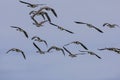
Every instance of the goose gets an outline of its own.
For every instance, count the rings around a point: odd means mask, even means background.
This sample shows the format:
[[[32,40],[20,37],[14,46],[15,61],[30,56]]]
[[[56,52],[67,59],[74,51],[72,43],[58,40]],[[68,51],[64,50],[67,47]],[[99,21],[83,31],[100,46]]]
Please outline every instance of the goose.
[[[38,52],[36,53],[45,54],[46,52],[47,51],[42,51],[33,41],[34,48],[35,47],[39,50],[35,52]]]
[[[102,58],[93,52],[91,51],[80,51],[79,49],[80,52],[87,53],[91,55],[95,55],[97,58],[102,59]]]
[[[91,24],[86,23],[82,22],[73,21],[78,24],[86,24],[89,28],[93,28],[97,30],[98,32],[103,33],[103,31]]]
[[[102,48],[97,50],[103,51],[101,50],[106,50],[113,51],[119,54],[120,54],[120,49],[116,48]]]
[[[62,51],[62,52],[65,57],[65,53],[63,49],[56,46],[52,46],[46,51],[49,52],[54,49],[54,50],[58,51]]]
[[[65,31],[70,33],[73,34],[75,33],[71,31],[63,28],[64,27],[60,27],[60,26],[53,23],[49,23],[54,26],[55,26],[62,31],[65,30]]]
[[[14,51],[22,54],[23,58],[26,59],[26,57],[23,51],[19,49],[15,48],[13,48],[9,50],[5,53],[9,53],[10,51]]]
[[[45,4],[33,4],[26,2],[20,0],[18,1],[24,4],[27,4],[27,7],[35,8],[39,6],[39,5],[43,6],[41,5],[47,5]]]
[[[119,27],[119,25],[115,24],[105,23],[104,22],[103,27],[106,26],[110,28],[115,28],[115,26]]]
[[[30,39],[32,40],[40,42],[44,42],[46,46],[48,46],[47,42],[39,37],[35,36],[34,36]]]
[[[69,43],[64,45],[65,46],[72,44],[81,45],[84,49],[88,50],[88,49],[84,44],[79,41],[73,41]]]
[[[23,35],[27,36],[25,37],[28,38],[28,35],[26,31],[19,27],[13,26],[11,26],[9,27],[16,28],[16,30],[21,32],[25,34]]]
[[[38,12],[40,11],[36,11],[35,13],[31,13],[29,14],[34,14],[30,17],[35,20],[34,18],[37,14],[37,16],[40,15],[42,16],[45,21],[45,15],[47,19],[50,23],[51,21],[51,20],[47,12],[42,11]],[[34,11],[33,10],[33,12],[34,12]]]
[[[81,54],[73,54],[67,49],[63,46],[63,49],[67,52],[68,52],[70,57],[75,58],[73,57],[78,57],[76,56]]]

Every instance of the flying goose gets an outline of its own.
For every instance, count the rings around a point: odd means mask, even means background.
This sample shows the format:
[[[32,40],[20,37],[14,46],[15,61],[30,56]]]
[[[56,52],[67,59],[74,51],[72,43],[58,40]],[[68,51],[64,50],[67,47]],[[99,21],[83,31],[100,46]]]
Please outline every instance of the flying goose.
[[[120,54],[120,49],[116,48],[102,48],[97,50],[103,51],[101,50],[106,50],[113,51],[119,54]]]
[[[73,54],[67,49],[63,46],[63,49],[70,54],[68,55],[73,58],[74,57],[78,57],[76,56],[81,54]]]
[[[62,51],[62,52],[65,57],[65,53],[63,49],[55,46],[52,46],[46,51],[49,52],[53,49],[55,49],[57,51]]]
[[[88,50],[88,49],[84,44],[79,41],[73,41],[69,43],[64,45],[65,46],[72,44],[81,45],[84,49]]]
[[[106,26],[110,28],[115,28],[115,26],[120,27],[120,26],[116,24],[104,23],[103,26]]]
[[[55,26],[62,31],[65,30],[65,31],[70,33],[73,34],[75,33],[71,31],[63,28],[63,27],[60,26],[50,22],[51,25]]]
[[[48,46],[47,42],[39,37],[35,36],[34,36],[30,39],[32,40],[40,42],[44,42],[46,46]]]
[[[103,33],[103,31],[91,24],[86,23],[82,22],[73,21],[78,24],[86,24],[89,28],[93,28],[100,32],[101,33]]]
[[[80,52],[87,53],[91,55],[95,55],[95,56],[100,59],[102,58],[93,52],[91,51],[80,51],[79,49]]]
[[[17,31],[23,32],[27,39],[28,37],[28,35],[26,31],[19,27],[13,26],[11,26],[9,27],[16,28]]]
[[[22,50],[15,48],[13,48],[9,50],[5,53],[9,53],[10,51],[14,51],[22,54],[23,58],[26,59],[24,52]]]
[[[19,2],[26,4],[27,4],[27,7],[35,8],[41,5],[42,6],[43,5],[47,5],[45,4],[33,4],[26,2],[19,0]]]
[[[33,45],[39,50],[35,52],[38,52],[36,53],[45,54],[46,52],[47,51],[42,51],[33,41]]]

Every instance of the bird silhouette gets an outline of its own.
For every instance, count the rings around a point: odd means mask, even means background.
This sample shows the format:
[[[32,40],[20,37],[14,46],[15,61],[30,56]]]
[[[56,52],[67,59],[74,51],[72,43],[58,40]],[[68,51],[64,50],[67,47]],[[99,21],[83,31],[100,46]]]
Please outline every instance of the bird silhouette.
[[[40,42],[44,42],[46,46],[48,46],[47,42],[39,37],[38,36],[34,36],[30,39],[32,40]]]
[[[62,51],[62,52],[65,57],[65,53],[63,49],[56,46],[52,46],[46,51],[49,52],[54,49],[54,50],[58,51]]]
[[[91,51],[80,51],[79,49],[80,52],[87,53],[91,55],[95,55],[97,58],[102,59],[102,58],[95,53]]]
[[[97,50],[103,51],[101,50],[106,50],[113,51],[119,54],[120,54],[120,49],[119,48],[115,48],[111,47],[112,48],[102,48]]]
[[[19,49],[15,48],[13,48],[9,50],[5,53],[9,53],[10,51],[14,51],[22,54],[23,58],[26,59],[26,57],[23,51]]]
[[[20,0],[18,1],[24,4],[27,4],[27,7],[34,8],[35,8],[41,5],[42,6],[43,5],[47,5],[45,4],[34,4],[23,1]]]
[[[11,26],[9,27],[16,28],[16,30],[21,32],[25,34],[23,35],[27,36],[25,37],[28,38],[28,35],[26,31],[19,27],[13,26]]]
[[[93,28],[97,30],[98,32],[103,33],[103,31],[91,24],[87,23],[74,21],[75,23],[80,24],[86,24],[89,28]]]
[[[55,26],[62,31],[63,31],[63,30],[72,34],[73,34],[75,33],[71,31],[63,28],[64,27],[60,27],[60,26],[53,23],[49,23],[54,26]]]
[[[63,46],[63,49],[67,52],[68,52],[70,57],[75,58],[73,57],[78,57],[76,56],[81,54],[72,54],[68,49]]]
[[[116,26],[120,28],[120,26],[116,24],[104,23],[103,26],[106,26],[110,28],[115,28]]]
[[[35,52],[38,52],[36,53],[45,54],[46,52],[47,51],[42,51],[33,41],[34,48],[35,47],[39,50]]]
[[[81,45],[84,49],[88,50],[88,49],[84,44],[79,41],[73,41],[69,43],[64,45],[65,46],[72,44]]]

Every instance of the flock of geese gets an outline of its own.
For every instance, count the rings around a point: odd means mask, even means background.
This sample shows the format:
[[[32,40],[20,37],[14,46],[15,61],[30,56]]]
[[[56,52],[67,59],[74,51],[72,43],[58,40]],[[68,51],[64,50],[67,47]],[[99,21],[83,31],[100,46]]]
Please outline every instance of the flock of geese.
[[[36,53],[44,54],[49,53],[53,50],[60,51],[61,51],[61,52],[65,57],[66,53],[70,54],[67,56],[73,57],[71,58],[76,57],[79,55],[82,55],[87,54],[96,56],[98,59],[102,59],[99,55],[94,52],[89,50],[82,42],[78,41],[73,41],[68,43],[64,45],[63,46],[63,47],[52,46],[45,51],[41,50],[35,42],[35,41],[39,42],[43,42],[46,46],[47,48],[48,46],[48,45],[47,41],[44,40],[37,36],[34,36],[30,39],[33,40],[34,40],[33,45],[37,50]],[[56,24],[52,23],[51,18],[48,14],[48,10],[49,11],[57,18],[58,17],[56,11],[52,8],[45,5],[47,4],[34,4],[26,2],[19,0],[19,2],[27,5],[27,7],[33,8],[33,9],[37,7],[42,6],[41,8],[36,11],[34,10],[29,13],[30,16],[33,22],[33,26],[34,25],[37,27],[45,26],[42,24],[48,23],[53,26],[57,27],[59,30],[69,32],[67,33],[73,34],[75,33],[71,31],[60,26]],[[69,50],[68,50],[66,46],[68,46],[72,44],[79,45],[85,50],[79,50],[80,53],[73,53]],[[105,33],[104,32],[95,26],[91,24],[84,22],[74,21],[74,23],[78,24],[85,25],[90,28],[92,28],[96,30],[101,33]],[[27,38],[29,38],[28,33],[23,29],[19,27],[15,26],[10,26],[10,27],[15,29],[20,32]],[[22,55],[25,60],[26,58],[24,51],[20,50],[22,49],[15,48],[11,48],[13,49],[9,49],[6,53],[9,53],[13,51],[23,54]],[[115,52],[119,54],[120,54],[120,49],[112,47],[108,48],[105,48],[97,49],[101,51],[106,50]],[[111,28],[119,27],[120,26],[116,24],[104,23],[103,26],[104,28],[105,26]],[[42,20],[43,19],[42,21],[38,21],[36,18],[37,16],[41,16]]]

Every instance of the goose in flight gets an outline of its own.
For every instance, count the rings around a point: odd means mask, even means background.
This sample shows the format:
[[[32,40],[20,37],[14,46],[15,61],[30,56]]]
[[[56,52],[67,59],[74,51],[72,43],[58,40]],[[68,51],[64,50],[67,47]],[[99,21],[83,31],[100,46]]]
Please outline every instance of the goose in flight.
[[[48,46],[47,42],[39,37],[35,36],[34,36],[30,39],[32,40],[40,42],[44,42],[46,46]]]
[[[26,59],[24,52],[22,50],[15,48],[13,48],[9,50],[5,53],[9,53],[10,51],[14,51],[22,54],[23,58]]]
[[[47,51],[42,51],[33,41],[33,45],[39,50],[35,52],[38,52],[36,53],[45,54],[46,52]]]
[[[83,53],[87,53],[91,55],[95,55],[97,58],[102,59],[102,58],[93,52],[91,51],[82,51],[78,50]]]
[[[49,52],[54,49],[54,50],[58,51],[62,51],[62,52],[65,57],[65,53],[63,49],[55,46],[52,46],[46,51]]]
[[[106,26],[110,28],[115,28],[115,26],[120,27],[120,26],[116,24],[105,23],[104,22],[103,27]]]
[[[26,2],[20,0],[18,1],[24,4],[27,4],[27,7],[35,8],[41,5],[42,6],[43,5],[47,5],[45,4],[33,4]]]
[[[21,32],[25,34],[23,35],[27,36],[25,37],[28,38],[28,35],[26,31],[19,27],[13,26],[11,26],[9,27],[16,28],[16,30]]]
[[[67,52],[68,52],[70,57],[75,58],[73,57],[78,57],[76,56],[81,54],[73,54],[67,49],[63,46],[63,49]]]
[[[116,48],[102,48],[97,50],[103,51],[101,50],[106,50],[113,51],[119,54],[120,54],[120,49]]]
[[[49,23],[54,26],[55,26],[62,31],[64,30],[65,31],[69,33],[73,34],[75,33],[69,30],[65,29],[62,27],[53,23]]]
[[[103,33],[103,31],[91,24],[86,23],[82,22],[73,21],[78,24],[86,24],[89,28],[93,28],[100,32],[101,33]]]
[[[73,41],[69,43],[64,45],[65,46],[72,44],[81,45],[84,49],[88,50],[88,49],[84,44],[79,41]]]

